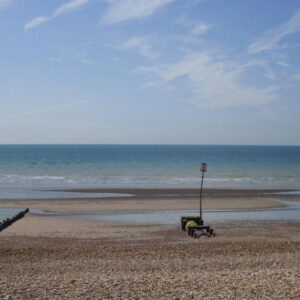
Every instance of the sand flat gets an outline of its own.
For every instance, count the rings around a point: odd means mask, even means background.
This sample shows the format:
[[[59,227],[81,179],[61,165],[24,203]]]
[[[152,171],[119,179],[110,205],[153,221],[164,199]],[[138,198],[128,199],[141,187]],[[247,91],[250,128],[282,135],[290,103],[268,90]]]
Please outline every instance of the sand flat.
[[[0,202],[0,207],[5,208],[25,208],[38,209],[47,212],[58,212],[62,213],[83,212],[99,212],[122,211],[148,211],[171,210],[194,210],[199,209],[199,200],[113,200],[115,201],[107,200],[94,200],[83,199],[79,200],[55,200],[41,201],[37,200],[33,201],[16,201]],[[245,199],[241,200],[237,199],[220,199],[216,200],[203,200],[203,209],[237,209],[264,208],[281,207],[284,205],[275,201],[264,199]]]
[[[121,223],[113,224],[109,222],[86,220],[85,219],[69,218],[62,216],[52,216],[28,214],[25,218],[11,226],[1,233],[1,237],[24,236],[31,237],[64,238],[80,238],[84,239],[89,238],[93,239],[100,238],[100,239],[107,238],[118,238],[122,237],[122,239],[130,238],[134,238],[146,232],[155,232],[161,230],[165,230],[169,226],[157,225],[145,225],[123,224]]]
[[[95,211],[99,212],[120,211],[147,211],[170,210],[194,210],[199,208],[199,190],[195,189],[87,189],[79,189],[75,190],[67,190],[65,191],[95,193],[120,193],[133,194],[133,197],[121,198],[116,197],[107,199],[99,198],[92,199],[88,198],[84,199],[62,199],[40,200],[0,200],[0,207],[7,208],[26,208],[39,209],[48,212],[64,212],[68,213],[75,212],[90,212]],[[284,205],[275,199],[299,199],[300,195],[283,195],[273,196],[272,192],[278,192],[278,190],[230,190],[206,189],[203,195],[203,209],[238,209],[263,208],[280,207]]]

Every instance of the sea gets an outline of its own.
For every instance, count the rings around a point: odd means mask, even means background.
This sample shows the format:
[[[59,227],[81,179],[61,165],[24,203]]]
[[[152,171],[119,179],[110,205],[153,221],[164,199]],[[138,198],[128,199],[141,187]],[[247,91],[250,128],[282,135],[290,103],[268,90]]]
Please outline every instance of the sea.
[[[85,188],[199,188],[201,180],[201,163],[207,163],[207,171],[204,175],[204,188],[263,189],[290,189],[295,194],[300,193],[300,146],[235,146],[213,145],[0,145],[0,199],[39,199],[89,197],[125,197],[130,195],[115,193],[96,193],[89,194],[53,191],[62,189]],[[285,212],[271,211],[270,216],[286,214],[286,219],[299,219],[299,212],[300,208],[298,204],[291,204],[289,210]],[[149,215],[149,219],[155,220],[161,216],[166,220],[178,220],[176,212],[153,212],[154,216]],[[1,209],[0,219],[14,214],[18,210]],[[227,215],[220,211],[217,220]],[[241,212],[237,212],[238,219],[242,217]],[[214,212],[207,212],[209,216],[214,216]],[[145,213],[141,212],[142,219],[145,219]],[[254,212],[256,219],[259,214]],[[260,212],[266,218],[266,213]],[[130,220],[130,215],[124,217]],[[138,219],[135,212],[134,219]],[[171,215],[166,219],[166,214]],[[298,205],[297,208],[291,205]]]
[[[180,145],[0,145],[0,189],[47,189],[119,187],[170,188],[195,188],[199,187],[201,176],[200,167],[202,162],[207,162],[207,171],[204,178],[204,185],[210,188],[291,189],[300,189],[300,146],[244,146]]]

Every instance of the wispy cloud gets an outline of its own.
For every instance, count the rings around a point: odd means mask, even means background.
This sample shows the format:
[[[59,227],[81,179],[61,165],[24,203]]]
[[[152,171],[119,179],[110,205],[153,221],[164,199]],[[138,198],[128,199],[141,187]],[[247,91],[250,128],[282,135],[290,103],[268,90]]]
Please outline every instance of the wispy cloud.
[[[74,0],[63,4],[56,9],[54,13],[54,16],[56,16],[67,13],[79,7],[88,3],[90,1],[88,0]]]
[[[275,74],[273,73],[272,69],[268,63],[266,61],[262,60],[260,60],[251,62],[246,66],[260,67],[264,69],[264,73],[262,73],[262,75],[270,80],[272,80],[276,78]]]
[[[286,22],[282,24],[276,28],[267,32],[260,38],[251,44],[248,48],[248,52],[249,54],[258,53],[264,51],[272,50],[285,36],[290,35],[299,31],[300,31],[300,11],[298,11]]]
[[[186,27],[190,29],[190,34],[194,36],[200,35],[204,34],[214,26],[213,24],[209,24],[209,23],[195,21],[190,19],[185,16],[181,16],[175,20],[175,22]]]
[[[282,67],[290,67],[290,65],[284,60],[280,60],[276,62],[276,64]]]
[[[213,25],[212,24],[200,23],[198,24],[196,24],[192,30],[192,32],[191,30],[192,35],[198,35],[206,33],[207,31],[213,27]]]
[[[73,60],[89,66],[91,66],[98,67],[99,65],[96,61],[90,58],[89,57],[89,52],[88,48],[94,44],[92,41],[88,41],[80,44],[76,46],[68,47],[65,46],[55,47],[55,50],[59,51],[59,57],[53,57],[52,56],[51,61],[56,62],[60,62],[64,59],[65,60]]]
[[[12,0],[0,0],[0,9],[5,7],[12,3]]]
[[[300,81],[300,73],[296,74],[295,73],[292,77],[293,80]]]
[[[277,98],[276,91],[280,88],[277,86],[268,86],[262,89],[251,86],[246,86],[241,83],[241,76],[251,64],[238,64],[235,62],[217,58],[207,53],[193,53],[185,56],[182,60],[175,63],[151,67],[141,67],[136,70],[137,72],[148,73],[148,72],[156,74],[158,81],[149,83],[149,87],[165,85],[180,77],[185,77],[188,88],[192,91],[193,95],[189,101],[203,108],[208,109],[223,107],[238,106],[255,106],[265,104]]]
[[[102,19],[104,23],[110,24],[143,18],[151,15],[157,11],[160,8],[174,1],[175,0],[105,0],[110,4],[107,12]]]
[[[24,29],[27,30],[37,26],[41,24],[51,20],[53,18],[49,17],[45,17],[41,16],[42,17],[37,17],[35,18],[31,21],[25,24],[25,25]]]
[[[290,64],[288,62],[288,58],[286,54],[281,53],[281,55],[280,53],[276,62],[276,64],[282,67],[290,67]]]
[[[29,22],[25,24],[24,29],[27,30],[49,21],[63,14],[69,13],[75,9],[79,8],[89,2],[89,0],[73,0],[63,4],[56,9],[51,16],[40,16],[35,18]]]
[[[132,37],[123,43],[120,47],[122,49],[137,49],[138,52],[143,56],[150,59],[155,59],[159,57],[159,53],[151,49],[150,43],[148,39],[144,37]]]
[[[52,57],[51,56],[50,61],[54,62],[59,63],[62,61],[60,57]]]

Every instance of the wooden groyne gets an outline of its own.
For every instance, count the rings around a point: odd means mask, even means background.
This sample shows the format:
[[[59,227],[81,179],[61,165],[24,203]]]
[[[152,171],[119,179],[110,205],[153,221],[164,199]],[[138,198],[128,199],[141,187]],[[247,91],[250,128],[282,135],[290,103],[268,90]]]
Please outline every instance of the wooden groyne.
[[[14,216],[10,218],[5,219],[1,222],[0,223],[0,232],[2,231],[11,225],[15,222],[21,219],[29,212],[29,208],[26,208],[26,209],[18,213]]]

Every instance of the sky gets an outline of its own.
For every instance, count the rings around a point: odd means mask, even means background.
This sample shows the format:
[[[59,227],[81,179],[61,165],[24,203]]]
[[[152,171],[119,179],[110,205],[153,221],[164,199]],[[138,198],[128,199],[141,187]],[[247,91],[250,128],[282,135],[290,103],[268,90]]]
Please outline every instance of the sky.
[[[300,0],[90,0],[0,0],[0,144],[185,144],[300,145]]]

